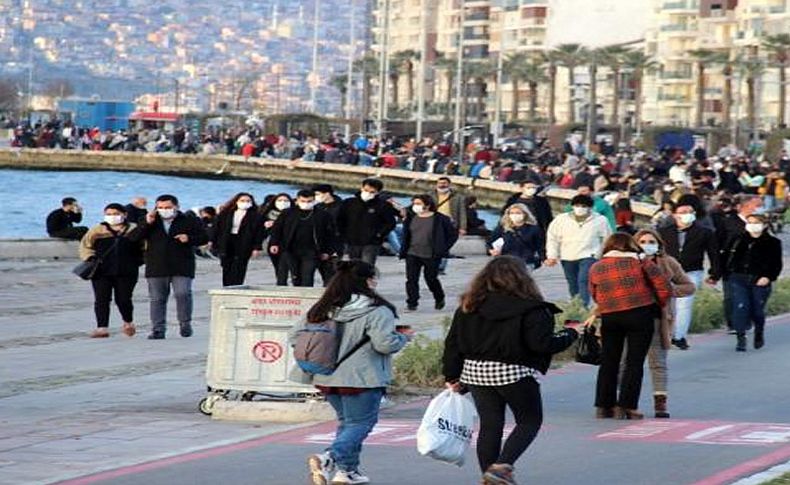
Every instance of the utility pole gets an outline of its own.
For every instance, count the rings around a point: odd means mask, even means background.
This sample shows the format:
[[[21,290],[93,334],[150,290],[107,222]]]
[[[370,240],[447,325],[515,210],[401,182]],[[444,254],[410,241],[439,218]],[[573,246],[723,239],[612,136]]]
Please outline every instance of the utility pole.
[[[28,61],[29,65],[28,74],[28,88],[27,86],[28,98],[27,108],[28,110],[28,122],[32,121],[33,93],[33,70],[34,66],[33,61],[33,48],[32,44],[29,48],[29,52]]]
[[[462,164],[464,147],[462,146],[464,137],[462,133],[461,121],[461,113],[463,93],[463,56],[465,9],[464,0],[460,0],[460,14],[457,53],[456,78],[456,84],[455,88],[456,92],[454,128],[454,141],[458,146],[459,156],[459,164]]]
[[[320,0],[314,0],[313,37],[312,66],[312,70],[310,82],[310,111],[314,113],[316,112],[316,108],[318,81],[318,51],[319,29]]]
[[[423,124],[425,113],[425,90],[427,57],[427,12],[428,0],[421,0],[420,27],[419,41],[420,49],[420,68],[418,74],[418,86],[417,95],[418,99],[416,127],[416,133],[415,137],[418,144],[423,139]]]
[[[500,45],[497,59],[496,78],[495,109],[493,125],[491,131],[493,134],[493,147],[496,148],[502,135],[501,115],[503,74],[505,31],[505,11],[504,7],[501,13],[500,38]],[[514,113],[514,119],[518,119],[518,113]],[[516,96],[515,91],[512,95]]]
[[[180,95],[179,88],[180,88],[179,84],[179,80],[176,78],[174,81],[175,90],[174,95],[174,101],[175,113],[178,114],[179,112],[179,99]]]
[[[350,36],[347,69],[347,82],[346,86],[345,115],[346,120],[345,129],[345,139],[346,143],[350,143],[351,126],[350,122],[352,115],[352,99],[353,77],[353,65],[356,45],[355,32],[355,18],[356,0],[350,0],[351,7],[350,18]]]
[[[589,75],[590,77],[589,84],[588,103],[587,118],[585,140],[585,148],[588,158],[590,155],[591,146],[594,140],[592,139],[596,136],[597,108],[597,101],[596,97],[597,91],[597,66],[596,61],[594,58],[589,66]]]
[[[384,137],[387,107],[388,73],[389,55],[388,57],[389,41],[390,7],[390,0],[383,0],[384,6],[382,29],[380,36],[379,75],[379,106],[377,116],[377,134],[380,144]]]

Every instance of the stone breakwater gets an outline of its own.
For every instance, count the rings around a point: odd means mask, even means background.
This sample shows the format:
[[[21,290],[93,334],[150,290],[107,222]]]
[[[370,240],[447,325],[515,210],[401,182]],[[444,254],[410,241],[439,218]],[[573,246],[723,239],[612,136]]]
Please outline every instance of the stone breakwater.
[[[259,180],[307,186],[317,183],[329,183],[340,189],[353,190],[358,188],[363,178],[374,177],[382,179],[388,191],[409,195],[432,191],[435,181],[442,175],[393,169],[310,162],[251,158],[248,162],[243,157],[218,155],[208,156],[165,153],[111,152],[35,149],[0,149],[0,168],[39,170],[98,170],[131,171],[206,178],[233,178]],[[451,176],[453,183],[467,194],[474,194],[483,208],[500,208],[511,194],[518,190],[513,183],[473,179],[463,176]],[[551,188],[545,192],[556,212],[576,193],[568,189]],[[650,204],[633,203],[634,213],[643,221],[654,214],[658,207]]]

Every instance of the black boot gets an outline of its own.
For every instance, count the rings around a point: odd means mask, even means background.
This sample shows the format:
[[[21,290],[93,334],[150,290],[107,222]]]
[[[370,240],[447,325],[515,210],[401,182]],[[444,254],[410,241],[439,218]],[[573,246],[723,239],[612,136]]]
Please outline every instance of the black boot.
[[[763,347],[765,343],[764,338],[764,327],[755,327],[754,340],[754,348],[759,349]]]
[[[654,394],[654,402],[655,418],[665,419],[671,417],[668,411],[667,398],[667,394]]]
[[[735,335],[737,335],[737,340],[736,351],[741,352],[745,352],[746,350],[747,344],[745,332],[739,332]]]

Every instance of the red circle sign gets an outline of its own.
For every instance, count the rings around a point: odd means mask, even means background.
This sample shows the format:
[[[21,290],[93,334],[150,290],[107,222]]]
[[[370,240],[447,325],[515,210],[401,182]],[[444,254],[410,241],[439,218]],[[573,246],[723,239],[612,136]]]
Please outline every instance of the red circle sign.
[[[271,363],[275,362],[281,358],[283,354],[283,348],[278,342],[270,341],[260,341],[254,345],[252,352],[256,359],[265,363]]]

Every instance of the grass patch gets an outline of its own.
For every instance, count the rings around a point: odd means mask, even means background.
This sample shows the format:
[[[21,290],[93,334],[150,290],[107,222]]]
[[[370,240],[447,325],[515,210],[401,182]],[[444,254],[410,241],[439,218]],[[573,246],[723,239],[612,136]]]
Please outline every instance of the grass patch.
[[[760,485],[790,485],[790,473],[788,473],[769,481],[764,482]]]
[[[705,286],[696,292],[690,329],[691,333],[702,333],[723,327],[725,323],[723,304],[723,293],[718,289]],[[771,316],[790,312],[790,278],[781,278],[773,284],[771,295],[766,305],[766,315]]]

